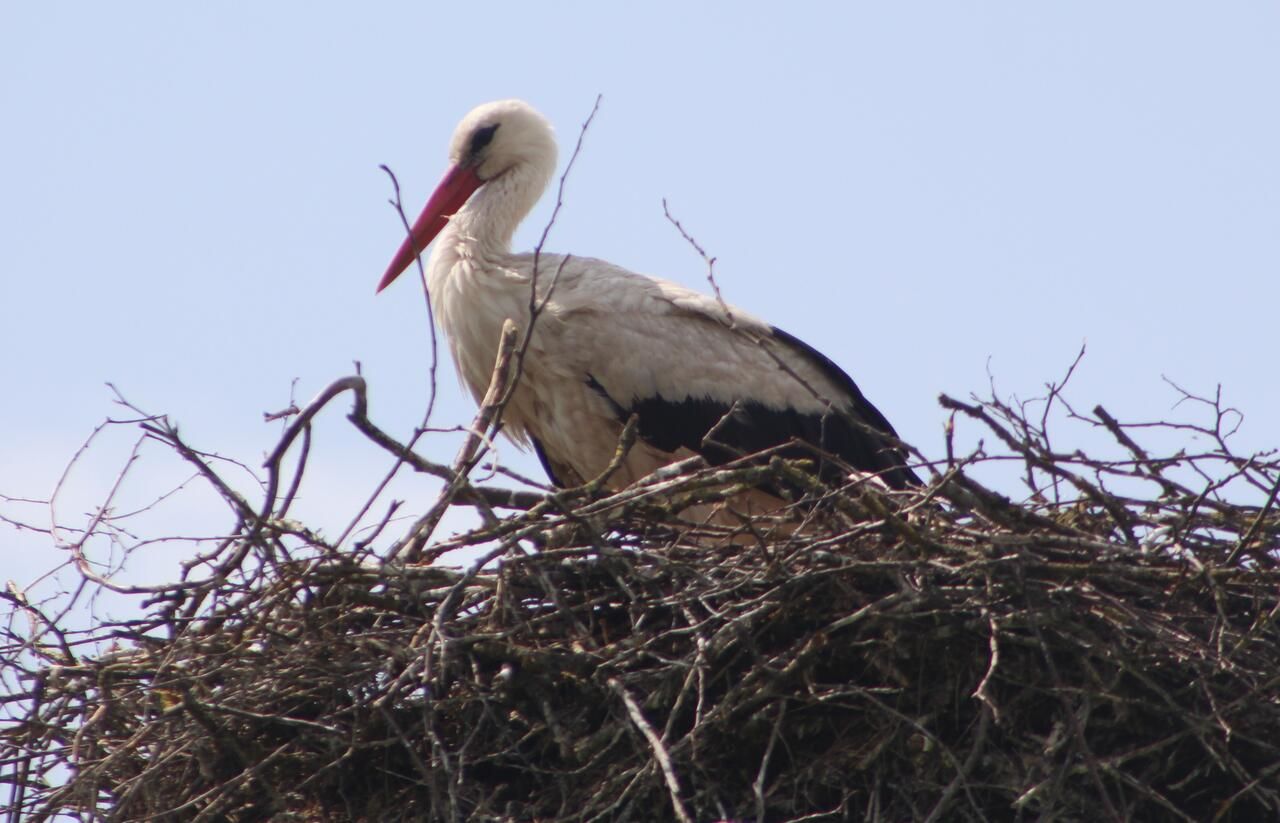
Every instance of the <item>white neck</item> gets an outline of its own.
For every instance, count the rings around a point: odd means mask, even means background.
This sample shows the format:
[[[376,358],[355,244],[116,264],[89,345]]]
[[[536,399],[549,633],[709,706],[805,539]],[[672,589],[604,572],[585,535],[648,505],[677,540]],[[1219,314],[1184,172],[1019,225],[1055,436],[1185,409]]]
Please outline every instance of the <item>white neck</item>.
[[[469,246],[472,252],[484,256],[509,254],[514,231],[533,208],[545,189],[550,177],[550,170],[535,169],[534,164],[525,163],[516,165],[482,185],[461,210],[453,217],[437,242],[441,245]]]

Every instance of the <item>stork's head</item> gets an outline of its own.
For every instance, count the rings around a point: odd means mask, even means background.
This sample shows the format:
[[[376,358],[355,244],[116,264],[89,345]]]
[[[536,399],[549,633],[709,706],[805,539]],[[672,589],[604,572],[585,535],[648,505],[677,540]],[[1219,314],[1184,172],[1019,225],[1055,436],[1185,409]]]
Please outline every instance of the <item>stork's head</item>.
[[[379,292],[402,273],[447,224],[449,218],[460,210],[475,191],[488,183],[519,172],[529,173],[534,199],[540,194],[555,166],[557,151],[552,126],[541,114],[521,100],[511,99],[482,104],[469,112],[458,125],[451,140],[449,152],[450,167],[440,182],[378,285]]]
[[[475,108],[465,116],[456,129],[450,143],[449,158],[452,165],[470,167],[481,182],[486,182],[499,176],[515,166],[524,164],[554,168],[557,152],[552,126],[543,116],[524,101],[512,99],[484,104]]]

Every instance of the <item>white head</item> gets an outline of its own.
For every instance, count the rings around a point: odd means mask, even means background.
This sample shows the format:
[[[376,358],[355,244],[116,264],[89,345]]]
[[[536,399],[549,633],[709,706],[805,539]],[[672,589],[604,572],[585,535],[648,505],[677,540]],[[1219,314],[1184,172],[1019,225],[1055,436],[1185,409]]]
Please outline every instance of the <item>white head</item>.
[[[487,182],[520,165],[526,165],[550,173],[555,167],[558,154],[553,129],[549,121],[523,100],[510,99],[483,104],[470,111],[458,125],[451,140],[449,154],[451,165],[468,165],[482,182]]]
[[[509,203],[507,211],[523,217],[541,194],[556,166],[557,150],[552,126],[540,113],[521,100],[510,99],[483,104],[470,111],[458,125],[450,142],[449,155],[450,166],[378,285],[379,292],[402,273],[448,223],[449,218],[460,210],[479,188],[504,187],[503,194],[518,201]]]

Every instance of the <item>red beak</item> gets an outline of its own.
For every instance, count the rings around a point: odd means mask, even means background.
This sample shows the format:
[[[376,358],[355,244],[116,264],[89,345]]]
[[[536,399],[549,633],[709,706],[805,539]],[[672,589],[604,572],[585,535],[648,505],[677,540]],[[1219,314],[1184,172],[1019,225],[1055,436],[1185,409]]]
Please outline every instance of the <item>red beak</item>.
[[[404,242],[400,247],[376,288],[379,293],[408,268],[445,226],[450,218],[458,212],[482,182],[471,168],[455,165],[448,170],[437,186]]]

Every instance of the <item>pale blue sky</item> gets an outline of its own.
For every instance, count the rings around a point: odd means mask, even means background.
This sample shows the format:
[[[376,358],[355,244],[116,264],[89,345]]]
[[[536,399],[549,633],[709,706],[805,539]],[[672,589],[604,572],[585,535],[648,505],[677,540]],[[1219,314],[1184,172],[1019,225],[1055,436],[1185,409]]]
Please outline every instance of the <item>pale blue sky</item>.
[[[421,298],[409,277],[376,298],[372,288],[402,237],[380,162],[397,170],[414,215],[444,168],[445,145],[457,120],[477,102],[522,96],[553,119],[567,152],[597,93],[605,95],[548,247],[704,287],[704,266],[662,216],[662,197],[714,256],[724,296],[813,344],[846,368],[907,439],[940,456],[943,415],[935,395],[985,390],[988,361],[1004,392],[1032,395],[1061,375],[1084,340],[1090,346],[1071,395],[1084,410],[1101,401],[1122,418],[1163,418],[1175,399],[1160,375],[1207,393],[1222,382],[1226,399],[1246,412],[1241,449],[1280,444],[1275,346],[1280,284],[1280,4],[1162,2],[794,4],[782,15],[776,3],[513,4],[337,3],[6,3],[0,10],[0,378],[0,494],[45,497],[79,442],[112,408],[106,380],[146,409],[173,414],[194,444],[257,464],[280,431],[260,414],[287,405],[293,377],[301,401],[360,361],[371,382],[372,417],[401,435],[419,420],[426,395],[427,336]],[[322,419],[304,514],[343,519],[386,465],[384,455],[351,434],[336,410]],[[120,432],[68,489],[68,513],[99,499],[122,460],[127,438]],[[43,563],[41,541],[0,530],[0,577],[22,577]],[[474,410],[445,364],[437,424],[465,423]],[[152,449],[127,491],[139,501],[177,471]],[[520,248],[534,244],[551,206],[545,201],[516,237]],[[408,482],[395,491],[420,510],[432,487]],[[507,447],[502,455],[535,476],[537,463]],[[440,440],[429,455],[447,461],[454,445]]]

